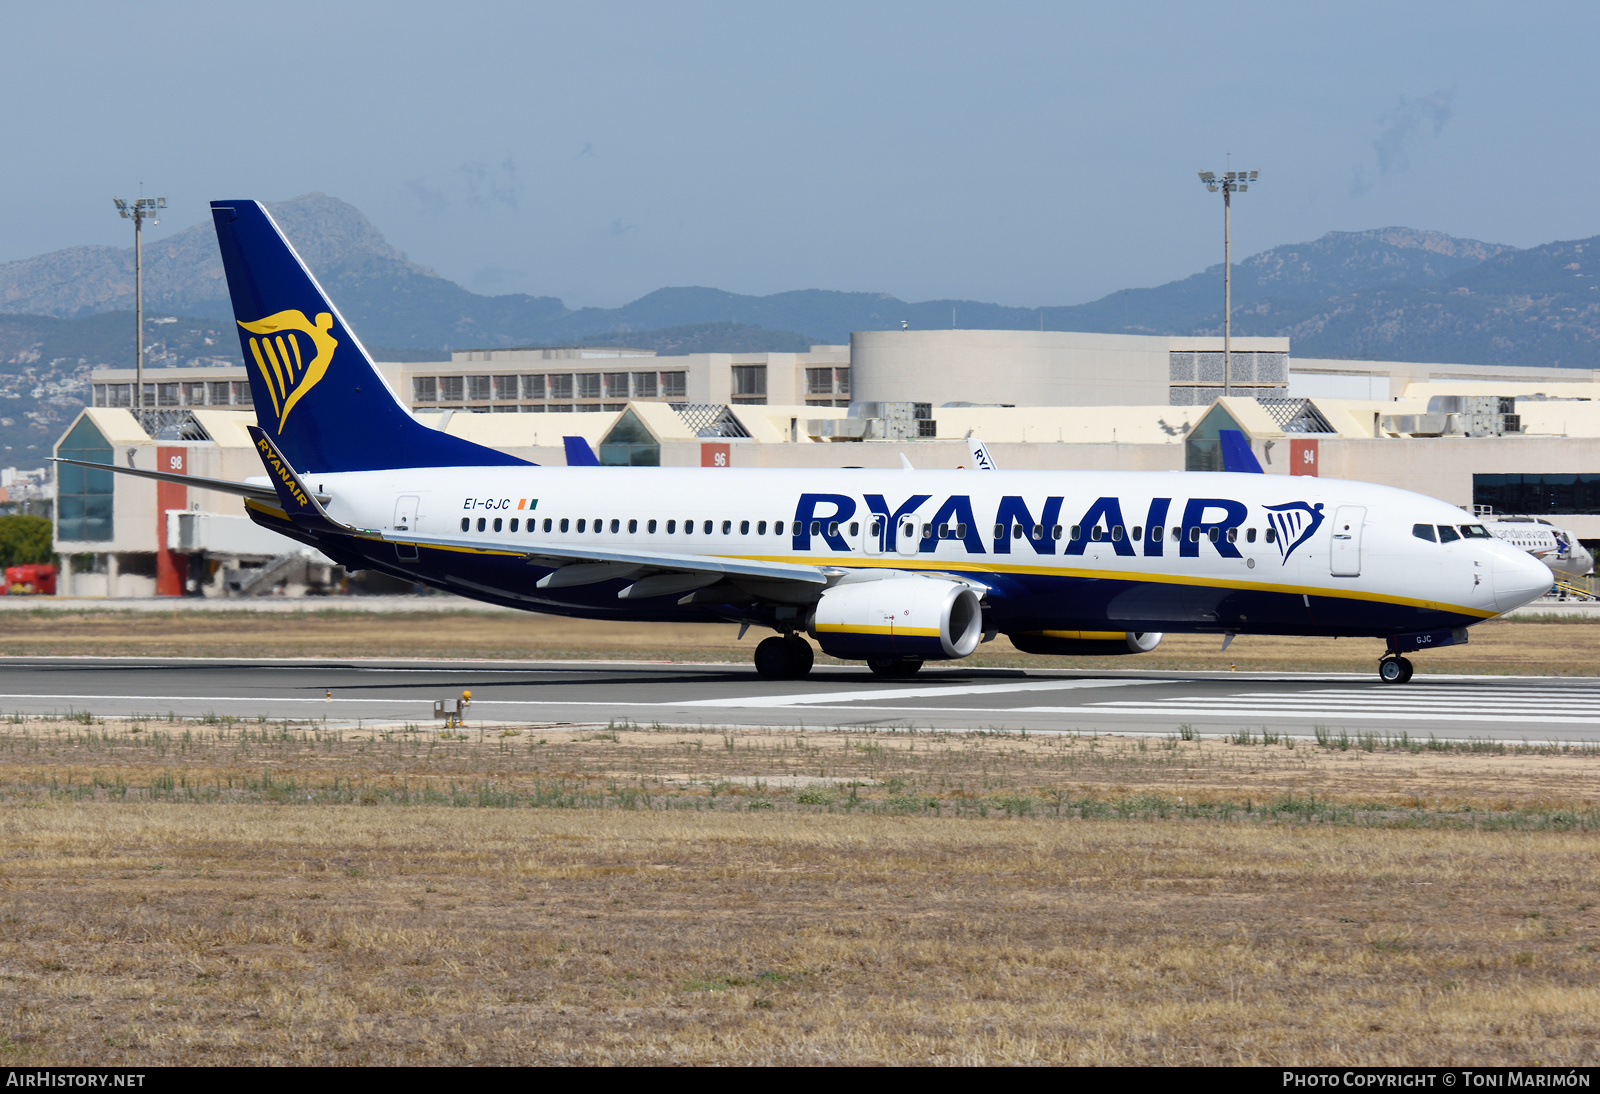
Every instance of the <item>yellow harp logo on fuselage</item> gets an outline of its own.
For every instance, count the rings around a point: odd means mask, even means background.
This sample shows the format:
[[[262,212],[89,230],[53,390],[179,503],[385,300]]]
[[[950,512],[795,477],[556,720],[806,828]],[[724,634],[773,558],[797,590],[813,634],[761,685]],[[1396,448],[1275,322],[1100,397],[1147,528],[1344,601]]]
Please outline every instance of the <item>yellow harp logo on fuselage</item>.
[[[249,339],[251,354],[269,392],[280,436],[290,412],[301,398],[324,377],[339,341],[331,336],[332,316],[327,312],[318,313],[314,324],[300,310],[285,310],[253,322],[239,322],[239,326],[256,336]]]

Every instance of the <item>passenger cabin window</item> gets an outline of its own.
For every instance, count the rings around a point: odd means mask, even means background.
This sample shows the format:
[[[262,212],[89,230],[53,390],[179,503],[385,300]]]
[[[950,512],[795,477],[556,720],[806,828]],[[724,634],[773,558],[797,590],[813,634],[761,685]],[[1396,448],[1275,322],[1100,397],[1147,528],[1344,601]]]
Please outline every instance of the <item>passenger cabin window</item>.
[[[1277,536],[1276,530],[1270,527],[1265,530],[1264,539],[1267,544],[1272,544],[1276,542]]]
[[[780,536],[784,534],[785,525],[783,521],[776,521],[773,526],[774,528],[774,534]]]
[[[852,522],[850,525],[850,530],[849,534],[853,537],[859,535],[860,522]],[[764,531],[764,523],[763,521],[760,529]]]
[[[748,535],[750,530],[750,523],[747,519],[740,522],[740,535]]]
[[[757,535],[765,535],[767,530],[767,521],[759,521],[757,525]]]
[[[655,534],[657,530],[657,521],[653,519],[648,521],[647,528],[647,534]]]
[[[493,531],[497,533],[502,531],[502,518],[496,517],[493,521]]]
[[[667,535],[675,534],[676,530],[676,520],[667,520],[665,527],[665,531]]]
[[[576,532],[582,534],[586,528],[586,520],[581,518],[576,521]]]
[[[1413,537],[1430,542],[1436,542],[1436,537],[1433,525],[1420,523],[1413,526]]]
[[[460,523],[461,529],[464,533],[470,530],[470,518],[463,517]]]
[[[637,519],[630,519],[628,523],[628,531],[630,535],[637,533],[638,523]]]
[[[478,518],[477,523],[477,530],[482,533],[486,528],[486,518]]]
[[[509,523],[509,531],[513,532],[517,532],[519,528],[519,518],[512,518]]]
[[[727,535],[731,533],[732,525],[732,520],[724,520],[722,523],[722,534]]]
[[[545,518],[543,522],[543,531],[547,533],[551,532],[552,528],[552,518]],[[533,529],[531,523],[529,527],[530,533]],[[563,520],[563,531],[564,529],[565,522]]]
[[[702,533],[706,535],[711,535],[713,532],[713,521],[709,520],[705,520],[703,523]]]
[[[1445,525],[1438,525],[1439,543],[1447,543],[1459,540],[1461,537],[1453,526]]]
[[[566,534],[569,530],[569,518],[560,518],[559,531]]]
[[[1153,542],[1162,542],[1164,529],[1160,526],[1152,526],[1150,530],[1150,537]]]
[[[1246,538],[1247,542],[1252,543],[1256,542],[1257,536],[1257,530],[1253,528],[1247,529]]]

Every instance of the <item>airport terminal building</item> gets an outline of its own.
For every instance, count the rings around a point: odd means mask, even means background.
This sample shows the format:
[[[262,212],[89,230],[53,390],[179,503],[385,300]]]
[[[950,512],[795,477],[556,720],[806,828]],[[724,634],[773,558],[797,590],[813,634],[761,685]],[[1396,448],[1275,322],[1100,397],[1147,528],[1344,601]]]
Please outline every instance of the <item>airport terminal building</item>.
[[[966,437],[980,437],[1006,469],[1220,470],[1219,429],[1243,431],[1267,473],[1321,475],[1391,484],[1460,504],[1541,517],[1600,542],[1600,370],[1294,359],[1286,339],[1238,339],[1225,378],[1221,340],[1044,331],[858,331],[847,346],[814,346],[809,353],[662,355],[621,346],[459,351],[449,361],[384,363],[379,368],[400,399],[430,426],[541,464],[562,464],[564,436],[582,436],[605,463],[616,466],[799,467],[898,466],[903,453],[916,467],[953,468],[970,464]],[[86,596],[229,595],[337,591],[344,579],[331,562],[252,524],[233,496],[64,466],[57,472],[56,548],[65,561],[61,593]],[[256,420],[243,367],[146,370],[142,414],[133,413],[132,369],[95,371],[92,402],[57,443],[58,456],[234,480],[263,474],[245,428]]]

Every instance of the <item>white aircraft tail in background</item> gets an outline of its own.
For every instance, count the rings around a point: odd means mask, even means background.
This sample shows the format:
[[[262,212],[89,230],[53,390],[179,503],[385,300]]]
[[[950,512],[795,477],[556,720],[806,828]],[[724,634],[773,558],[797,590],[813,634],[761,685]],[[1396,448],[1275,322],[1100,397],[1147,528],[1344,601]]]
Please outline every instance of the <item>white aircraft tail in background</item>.
[[[992,459],[982,440],[970,435],[966,438],[974,469],[981,470],[997,470],[997,466]]]

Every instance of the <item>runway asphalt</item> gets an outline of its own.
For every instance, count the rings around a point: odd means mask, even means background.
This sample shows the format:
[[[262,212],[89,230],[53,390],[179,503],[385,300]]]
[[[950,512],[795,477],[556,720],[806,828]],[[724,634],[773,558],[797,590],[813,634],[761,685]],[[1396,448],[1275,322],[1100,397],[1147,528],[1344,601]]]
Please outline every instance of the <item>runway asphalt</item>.
[[[1317,726],[1346,731],[1537,742],[1600,742],[1600,678],[1417,676],[1407,685],[1384,685],[1374,675],[1123,671],[1118,673],[933,667],[906,681],[882,681],[860,667],[819,668],[802,681],[763,681],[746,665],[622,662],[474,662],[342,660],[280,661],[42,657],[0,659],[0,713],[225,717],[432,727],[432,702],[473,692],[467,725],[486,723],[548,726],[605,724],[613,720],[686,727],[801,726],[815,729],[881,727],[953,730],[999,729],[1044,732],[1174,733],[1185,723],[1204,735],[1250,727],[1311,736]]]

